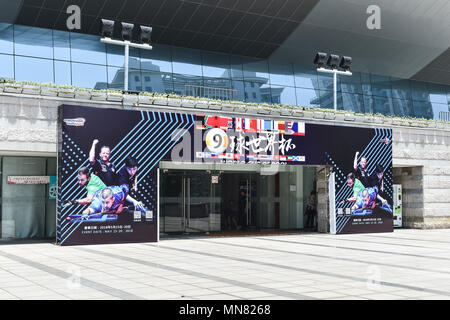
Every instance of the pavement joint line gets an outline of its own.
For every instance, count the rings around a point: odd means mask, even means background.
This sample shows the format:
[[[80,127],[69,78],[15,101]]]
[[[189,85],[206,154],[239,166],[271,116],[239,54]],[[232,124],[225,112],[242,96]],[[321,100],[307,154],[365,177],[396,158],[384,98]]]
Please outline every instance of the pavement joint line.
[[[322,247],[332,248],[337,249],[341,249],[359,251],[368,252],[388,254],[393,255],[397,255],[415,257],[428,259],[439,260],[450,261],[450,258],[429,256],[414,254],[398,252],[392,252],[379,250],[367,249],[347,247],[334,245],[330,245],[314,243],[302,242],[289,240],[275,239],[268,239],[260,237],[256,237],[252,239],[257,239],[267,241],[273,241],[277,242],[277,241],[296,244],[315,246]]]
[[[332,239],[334,240],[345,241],[358,242],[362,242],[378,244],[383,244],[395,246],[407,247],[411,247],[429,249],[433,249],[438,250],[445,251],[445,249],[430,247],[425,246],[421,246],[405,244],[399,244],[386,242],[370,241],[365,240],[360,238],[353,240],[355,239],[349,239],[341,237],[336,237]],[[322,238],[318,236],[312,236],[312,235],[307,238]]]
[[[310,256],[313,257],[329,259],[333,260],[354,262],[373,265],[377,265],[397,268],[402,269],[409,269],[413,270],[426,272],[441,273],[449,276],[449,272],[422,268],[409,266],[403,266],[385,263],[376,262],[372,262],[361,260],[349,258],[337,257],[328,256],[316,254],[308,253],[297,252],[285,250],[264,248],[252,246],[245,245],[241,245],[230,243],[223,243],[221,242],[209,241],[215,244],[221,245],[234,246],[244,248],[248,248],[252,249],[270,251],[282,253],[286,253],[296,255]],[[193,241],[204,241],[199,239],[193,239]]]
[[[401,237],[396,237],[380,236],[382,235],[376,236],[368,234],[365,236],[371,237],[375,237],[379,238],[379,237],[391,239],[395,239],[413,241],[419,241],[428,242],[439,243],[450,244],[450,241],[433,240],[425,239],[420,239]]]
[[[27,259],[13,254],[0,251],[0,255],[7,258],[34,268],[54,275],[64,279],[65,280],[69,279],[72,275],[64,271],[36,262]],[[121,298],[136,300],[142,300],[143,298],[126,292],[119,289],[113,288],[108,286],[91,280],[80,278],[81,282],[88,287],[92,288],[106,294]]]
[[[366,282],[367,284],[367,279],[351,276],[338,274],[322,271],[316,271],[308,269],[295,267],[286,266],[277,264],[258,261],[251,260],[242,258],[238,258],[209,253],[205,253],[187,249],[172,248],[161,245],[158,247],[176,251],[189,252],[196,254],[233,260],[242,262],[268,266],[296,271],[304,272],[312,274],[335,277],[339,278],[343,278],[360,282]],[[391,282],[379,281],[379,285],[386,286],[402,288],[419,291],[428,292],[435,294],[450,296],[450,292],[443,291],[439,290],[430,289],[407,285],[394,283]],[[142,245],[148,245],[147,243]]]
[[[75,248],[75,249],[100,255],[107,256],[136,263],[138,264],[145,265],[170,271],[206,279],[217,281],[240,287],[246,288],[250,290],[259,291],[267,293],[274,294],[280,296],[284,296],[289,298],[309,300],[314,299],[310,297],[281,290],[270,288],[255,284],[251,284],[239,281],[211,275],[206,274],[195,271],[183,269],[175,267],[154,263],[152,262],[134,258],[112,253],[96,250],[85,248],[79,248]]]

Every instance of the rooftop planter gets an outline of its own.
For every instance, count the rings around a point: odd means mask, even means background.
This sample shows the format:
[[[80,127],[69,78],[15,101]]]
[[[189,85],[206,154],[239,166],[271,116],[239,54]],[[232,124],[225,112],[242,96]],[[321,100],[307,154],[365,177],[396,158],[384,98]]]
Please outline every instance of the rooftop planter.
[[[208,109],[209,107],[209,105],[207,101],[198,99],[195,102],[195,107],[201,109]]]
[[[52,83],[45,83],[41,84],[41,95],[50,96],[57,96],[58,94],[58,86]]]
[[[107,90],[106,94],[106,98],[108,101],[121,102],[123,101],[123,95],[122,91],[112,90]]]
[[[222,102],[214,100],[210,100],[209,102],[208,100],[208,108],[212,110],[222,110]]]
[[[304,112],[305,112],[304,108],[295,108],[293,109],[291,114],[294,116],[299,117],[304,117]]]
[[[39,84],[37,83],[24,83],[22,89],[22,93],[27,94],[37,95],[40,94],[41,89]]]
[[[246,107],[246,113],[254,114],[258,114],[259,109],[257,105],[249,104]]]
[[[183,97],[181,100],[181,107],[188,108],[194,108],[195,106],[195,99],[194,99],[190,97]]]
[[[74,91],[74,95],[75,99],[87,99],[87,100],[91,98],[91,91],[87,89],[83,88],[80,88],[76,87]]]
[[[153,104],[156,105],[167,106],[168,104],[168,100],[167,96],[163,96],[155,95],[154,96]]]
[[[153,105],[155,100],[156,99],[154,95],[146,93],[140,93],[138,96],[138,104],[140,104]]]
[[[321,111],[313,111],[313,118],[318,119],[324,119],[325,117],[325,112]]]
[[[13,93],[21,93],[23,88],[23,87],[21,84],[13,82],[9,82],[5,83],[3,88],[4,92]]]
[[[131,104],[133,105],[138,103],[139,97],[137,94],[132,94],[127,93],[123,94],[123,103],[126,104]]]
[[[169,95],[167,98],[167,102],[169,106],[176,107],[181,107],[182,101],[182,97],[177,95]]]
[[[106,90],[95,90],[95,89],[91,91],[91,100],[100,101],[105,101],[107,97],[107,95]]]
[[[68,98],[74,98],[75,96],[75,90],[72,88],[68,88],[64,89],[62,88],[57,90],[57,94],[59,97]]]
[[[356,118],[355,114],[349,113],[345,113],[344,116],[344,120],[347,121],[355,121],[356,119]]]

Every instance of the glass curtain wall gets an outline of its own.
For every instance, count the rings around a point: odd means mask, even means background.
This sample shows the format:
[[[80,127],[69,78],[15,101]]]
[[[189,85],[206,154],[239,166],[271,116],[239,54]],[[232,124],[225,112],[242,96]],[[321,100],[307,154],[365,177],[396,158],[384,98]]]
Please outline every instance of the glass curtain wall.
[[[166,93],[186,94],[188,89],[194,87],[216,88],[216,91],[204,90],[202,96],[213,98],[240,100],[247,102],[261,102],[325,108],[333,109],[333,80],[331,75],[317,72],[312,64],[298,65],[279,61],[255,59],[251,58],[154,44],[152,51],[130,48],[129,90]],[[97,36],[0,23],[0,77],[39,82],[51,82],[98,89],[121,89],[123,85],[123,47],[102,44]],[[437,119],[441,111],[449,112],[450,100],[450,86],[436,84],[365,73],[354,72],[352,76],[339,76],[337,89],[338,109],[349,110],[362,113],[378,113],[390,115]]]
[[[56,158],[24,157],[0,157],[1,170],[0,205],[0,213],[1,239],[40,238],[54,238],[56,233],[56,200],[50,198],[49,188],[49,184],[8,184],[8,176],[56,176]]]

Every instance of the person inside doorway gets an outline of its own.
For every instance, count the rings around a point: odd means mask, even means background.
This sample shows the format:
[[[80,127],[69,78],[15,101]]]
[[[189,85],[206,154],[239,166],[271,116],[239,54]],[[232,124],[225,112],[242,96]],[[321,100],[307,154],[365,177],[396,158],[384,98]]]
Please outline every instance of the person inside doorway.
[[[116,177],[116,169],[114,164],[109,161],[111,154],[110,147],[105,145],[100,148],[99,158],[95,158],[96,145],[99,143],[99,139],[94,139],[89,153],[89,161],[92,167],[93,172],[108,186],[114,185]]]
[[[305,214],[307,218],[306,224],[306,228],[311,228],[315,230],[316,230],[317,220],[317,199],[315,190],[312,190],[308,199],[308,203],[306,209]]]
[[[231,200],[229,200],[225,211],[226,223],[226,228],[229,230],[238,230],[240,229],[240,225],[238,223],[238,212],[235,203],[235,201]]]
[[[247,192],[243,189],[241,189],[239,195],[239,213],[238,222],[242,229],[243,228],[247,228],[247,223],[248,205]]]

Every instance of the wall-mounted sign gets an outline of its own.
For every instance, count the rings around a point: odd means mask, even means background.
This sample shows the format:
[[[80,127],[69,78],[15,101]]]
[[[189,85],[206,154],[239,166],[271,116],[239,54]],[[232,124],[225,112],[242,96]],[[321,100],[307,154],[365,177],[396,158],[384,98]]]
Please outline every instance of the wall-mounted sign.
[[[55,200],[57,195],[57,176],[50,176],[49,185],[49,199],[51,200]]]
[[[212,175],[211,178],[211,183],[214,184],[218,184],[219,176],[215,175]]]
[[[7,179],[7,184],[49,184],[50,182],[50,176],[8,176]]]

